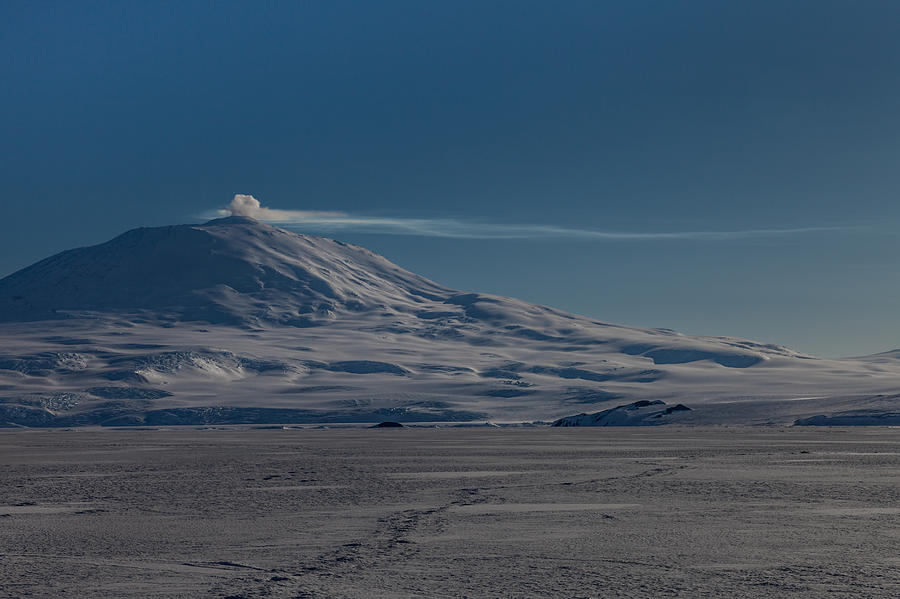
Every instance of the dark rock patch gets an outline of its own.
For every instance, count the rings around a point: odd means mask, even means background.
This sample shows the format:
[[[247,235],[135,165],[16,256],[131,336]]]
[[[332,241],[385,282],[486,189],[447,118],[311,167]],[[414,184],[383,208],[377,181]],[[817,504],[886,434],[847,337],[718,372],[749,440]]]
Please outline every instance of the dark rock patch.
[[[552,423],[552,426],[559,427],[592,426],[600,427],[605,426],[636,426],[659,425],[671,421],[668,417],[673,414],[691,411],[689,407],[682,404],[678,404],[660,409],[659,408],[666,405],[662,400],[642,400],[591,414],[584,413],[559,419]]]
[[[403,376],[409,374],[409,371],[396,364],[365,360],[361,361],[345,361],[333,362],[323,367],[327,370],[337,372],[345,372],[355,374],[362,374],[385,373]]]
[[[93,387],[85,390],[86,393],[99,397],[110,399],[158,399],[172,396],[173,394],[163,390],[149,388],[111,386],[106,386],[102,387]]]
[[[519,397],[531,394],[532,391],[525,389],[512,386],[506,388],[486,390],[478,394],[482,396],[501,398],[512,398]]]
[[[826,415],[817,415],[795,420],[794,426],[900,426],[900,413],[894,412],[884,412],[873,410],[855,410]]]

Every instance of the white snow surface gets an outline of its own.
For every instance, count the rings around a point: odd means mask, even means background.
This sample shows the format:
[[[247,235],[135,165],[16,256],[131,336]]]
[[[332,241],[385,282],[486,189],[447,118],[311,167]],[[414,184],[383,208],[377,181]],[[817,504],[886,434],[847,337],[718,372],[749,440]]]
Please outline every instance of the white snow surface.
[[[794,420],[855,410],[900,412],[900,361],[891,353],[852,359],[817,359],[783,347],[734,338],[686,336],[670,330],[618,326],[505,297],[451,290],[412,273],[363,248],[325,238],[296,234],[243,217],[228,217],[204,224],[135,229],[101,245],[63,252],[0,280],[0,425],[155,424],[377,421],[547,421],[580,413],[593,413],[641,400],[659,400],[692,408],[678,415],[678,423],[785,424]]]

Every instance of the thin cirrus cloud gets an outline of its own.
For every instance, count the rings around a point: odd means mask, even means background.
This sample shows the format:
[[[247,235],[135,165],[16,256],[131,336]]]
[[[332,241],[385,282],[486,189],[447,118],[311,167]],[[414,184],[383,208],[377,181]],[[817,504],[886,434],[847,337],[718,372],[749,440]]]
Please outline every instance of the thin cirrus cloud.
[[[218,216],[241,216],[284,226],[301,226],[306,231],[328,232],[343,231],[469,239],[568,239],[606,241],[653,240],[733,240],[788,236],[812,233],[846,231],[860,227],[813,227],[753,229],[722,231],[621,232],[538,224],[508,224],[476,222],[450,218],[369,217],[334,211],[283,210],[264,207],[254,196],[237,194],[227,208],[215,211]]]

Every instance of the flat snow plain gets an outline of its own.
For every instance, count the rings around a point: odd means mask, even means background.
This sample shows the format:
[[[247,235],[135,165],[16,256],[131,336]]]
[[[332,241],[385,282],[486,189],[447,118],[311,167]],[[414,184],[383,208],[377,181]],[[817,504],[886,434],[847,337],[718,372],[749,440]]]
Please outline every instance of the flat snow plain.
[[[900,430],[888,428],[651,428],[220,430],[25,430],[0,432],[0,597],[276,597],[900,597]]]

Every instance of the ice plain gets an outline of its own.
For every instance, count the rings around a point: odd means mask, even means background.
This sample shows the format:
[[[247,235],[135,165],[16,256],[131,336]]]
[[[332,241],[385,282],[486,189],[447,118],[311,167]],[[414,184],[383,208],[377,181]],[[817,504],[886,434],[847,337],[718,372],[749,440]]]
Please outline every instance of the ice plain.
[[[900,435],[896,429],[879,427],[729,427],[317,429],[202,429],[172,427],[155,430],[94,428],[0,431],[0,597],[218,597],[222,598],[383,597],[894,597],[900,595],[900,485]]]

